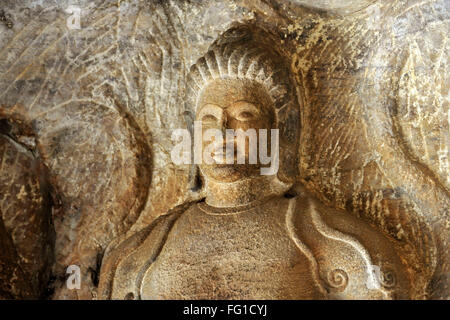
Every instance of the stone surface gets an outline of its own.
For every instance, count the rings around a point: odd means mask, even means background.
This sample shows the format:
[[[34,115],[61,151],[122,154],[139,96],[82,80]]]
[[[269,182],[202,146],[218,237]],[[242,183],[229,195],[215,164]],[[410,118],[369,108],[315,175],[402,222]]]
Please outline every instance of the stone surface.
[[[47,284],[50,279],[50,273],[53,262],[54,232],[51,216],[52,210],[49,186],[45,179],[46,170],[26,146],[15,141],[12,137],[14,133],[7,121],[1,121],[0,126],[0,184],[1,204],[0,208],[1,218],[0,231],[1,237],[0,282],[0,297],[9,298],[13,297],[22,298],[44,298],[47,293]]]
[[[33,274],[33,281],[20,280],[0,286],[0,296],[7,298],[91,299],[105,296],[97,289],[115,278],[107,272],[109,259],[119,259],[148,237],[157,237],[145,250],[153,250],[172,226],[178,228],[198,201],[218,190],[234,199],[250,197],[224,185],[198,187],[197,173],[193,166],[172,164],[170,153],[175,143],[170,137],[175,129],[187,127],[195,114],[189,104],[192,66],[236,24],[254,29],[257,40],[276,51],[284,65],[282,80],[290,79],[289,87],[294,100],[291,113],[279,113],[288,129],[282,132],[297,132],[291,138],[296,149],[288,143],[281,148],[284,157],[281,180],[291,187],[301,207],[313,199],[321,209],[319,215],[326,225],[352,237],[365,248],[372,260],[381,262],[388,256],[390,270],[396,274],[398,289],[383,297],[448,298],[449,240],[449,95],[448,65],[449,3],[445,0],[417,1],[312,1],[307,0],[265,1],[239,0],[203,1],[80,1],[5,0],[0,5],[0,208],[2,215],[0,244],[2,248],[0,279],[11,279],[15,271],[23,280]],[[82,268],[81,290],[68,290],[65,283],[67,266],[75,264]],[[342,222],[372,230],[384,245],[379,253],[360,235]],[[332,261],[325,240],[323,249],[308,245],[319,265]],[[81,8],[80,29],[68,28],[69,4]],[[346,289],[342,291],[328,288],[337,299],[364,296],[365,290]],[[231,293],[218,284],[218,293],[207,295],[208,286],[190,296],[225,297]],[[319,227],[301,232],[301,222],[298,232],[301,243],[308,244],[307,235],[318,232],[327,238]],[[242,297],[264,293],[266,297],[289,297],[287,287],[281,294],[257,290]],[[334,274],[337,279],[353,279],[355,274],[345,270]],[[169,258],[178,258],[176,244],[162,252],[176,252]],[[318,279],[327,279],[326,269],[320,269]],[[215,241],[205,234],[203,240],[213,245]],[[155,234],[151,226],[159,226],[161,234]],[[332,244],[330,248],[344,249],[344,245]],[[275,193],[281,197],[284,190],[281,186]],[[240,190],[257,188],[245,184]],[[264,189],[265,181],[254,184]],[[278,260],[280,269],[287,262]]]

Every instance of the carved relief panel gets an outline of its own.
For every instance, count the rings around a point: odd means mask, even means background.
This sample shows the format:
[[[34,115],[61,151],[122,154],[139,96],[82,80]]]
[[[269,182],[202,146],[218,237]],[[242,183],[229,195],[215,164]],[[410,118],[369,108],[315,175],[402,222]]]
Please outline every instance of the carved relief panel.
[[[0,242],[2,249],[0,279],[8,279],[19,269],[23,279],[0,286],[0,296],[7,298],[108,299],[448,299],[448,134],[448,82],[445,70],[448,63],[448,7],[444,0],[420,1],[210,1],[196,2],[84,1],[67,11],[68,1],[45,7],[32,0],[24,5],[7,0],[1,9],[7,23],[0,25]],[[84,285],[78,291],[67,288],[66,269],[72,265],[79,266]],[[185,135],[182,161],[173,161],[178,140],[173,138],[180,129]]]

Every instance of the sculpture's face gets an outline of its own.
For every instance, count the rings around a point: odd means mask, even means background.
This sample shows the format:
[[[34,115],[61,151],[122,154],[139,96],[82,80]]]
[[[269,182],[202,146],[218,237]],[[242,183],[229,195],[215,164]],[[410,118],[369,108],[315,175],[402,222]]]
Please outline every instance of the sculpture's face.
[[[206,139],[202,143],[203,150],[213,150],[211,156],[215,161],[211,164],[206,164],[204,158],[200,168],[203,174],[207,177],[217,181],[232,182],[242,179],[260,175],[259,151],[260,145],[259,141],[260,129],[267,129],[267,154],[271,155],[270,144],[270,129],[276,129],[275,112],[271,98],[261,85],[253,81],[230,79],[221,79],[210,82],[203,90],[199,98],[196,116],[196,120],[202,122],[202,129],[204,136],[207,129],[218,129],[222,131],[224,138],[222,142],[212,142]],[[241,130],[255,129],[258,144],[257,163],[249,165],[249,141],[248,137],[245,146],[237,143],[237,139],[234,139],[234,164],[225,164],[226,148],[226,129]],[[237,151],[240,146],[240,152],[245,155],[245,164],[237,164]],[[218,153],[221,148],[224,157],[215,157],[215,149]]]

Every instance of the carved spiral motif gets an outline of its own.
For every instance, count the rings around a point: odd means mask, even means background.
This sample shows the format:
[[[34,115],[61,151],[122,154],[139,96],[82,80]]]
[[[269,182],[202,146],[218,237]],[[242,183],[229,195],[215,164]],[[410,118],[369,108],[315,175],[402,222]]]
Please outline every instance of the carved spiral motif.
[[[391,288],[395,286],[396,284],[396,278],[395,273],[391,270],[387,269],[389,270],[384,270],[380,272],[380,278],[379,280],[381,285],[386,288]]]
[[[348,283],[348,276],[346,272],[344,270],[340,269],[334,269],[328,273],[327,279],[328,285],[332,288],[339,290],[337,291],[342,291],[347,287]]]

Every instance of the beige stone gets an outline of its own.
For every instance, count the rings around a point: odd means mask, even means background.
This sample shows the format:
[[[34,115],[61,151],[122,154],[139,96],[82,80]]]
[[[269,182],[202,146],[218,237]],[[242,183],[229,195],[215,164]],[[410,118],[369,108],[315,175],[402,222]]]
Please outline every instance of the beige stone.
[[[1,298],[97,299],[179,298],[394,299],[447,299],[449,295],[449,140],[448,65],[449,6],[446,0],[375,1],[243,0],[198,1],[79,1],[80,29],[69,28],[69,1],[7,0],[0,4],[0,265]],[[180,128],[192,128],[193,121],[206,117],[215,128],[278,128],[280,132],[280,169],[275,176],[259,176],[260,165],[213,166],[175,165],[171,159],[173,131]],[[66,271],[69,264],[81,267],[81,290],[69,290],[66,285]],[[379,281],[376,289],[369,289],[373,273]],[[10,276],[21,272],[19,279]]]

